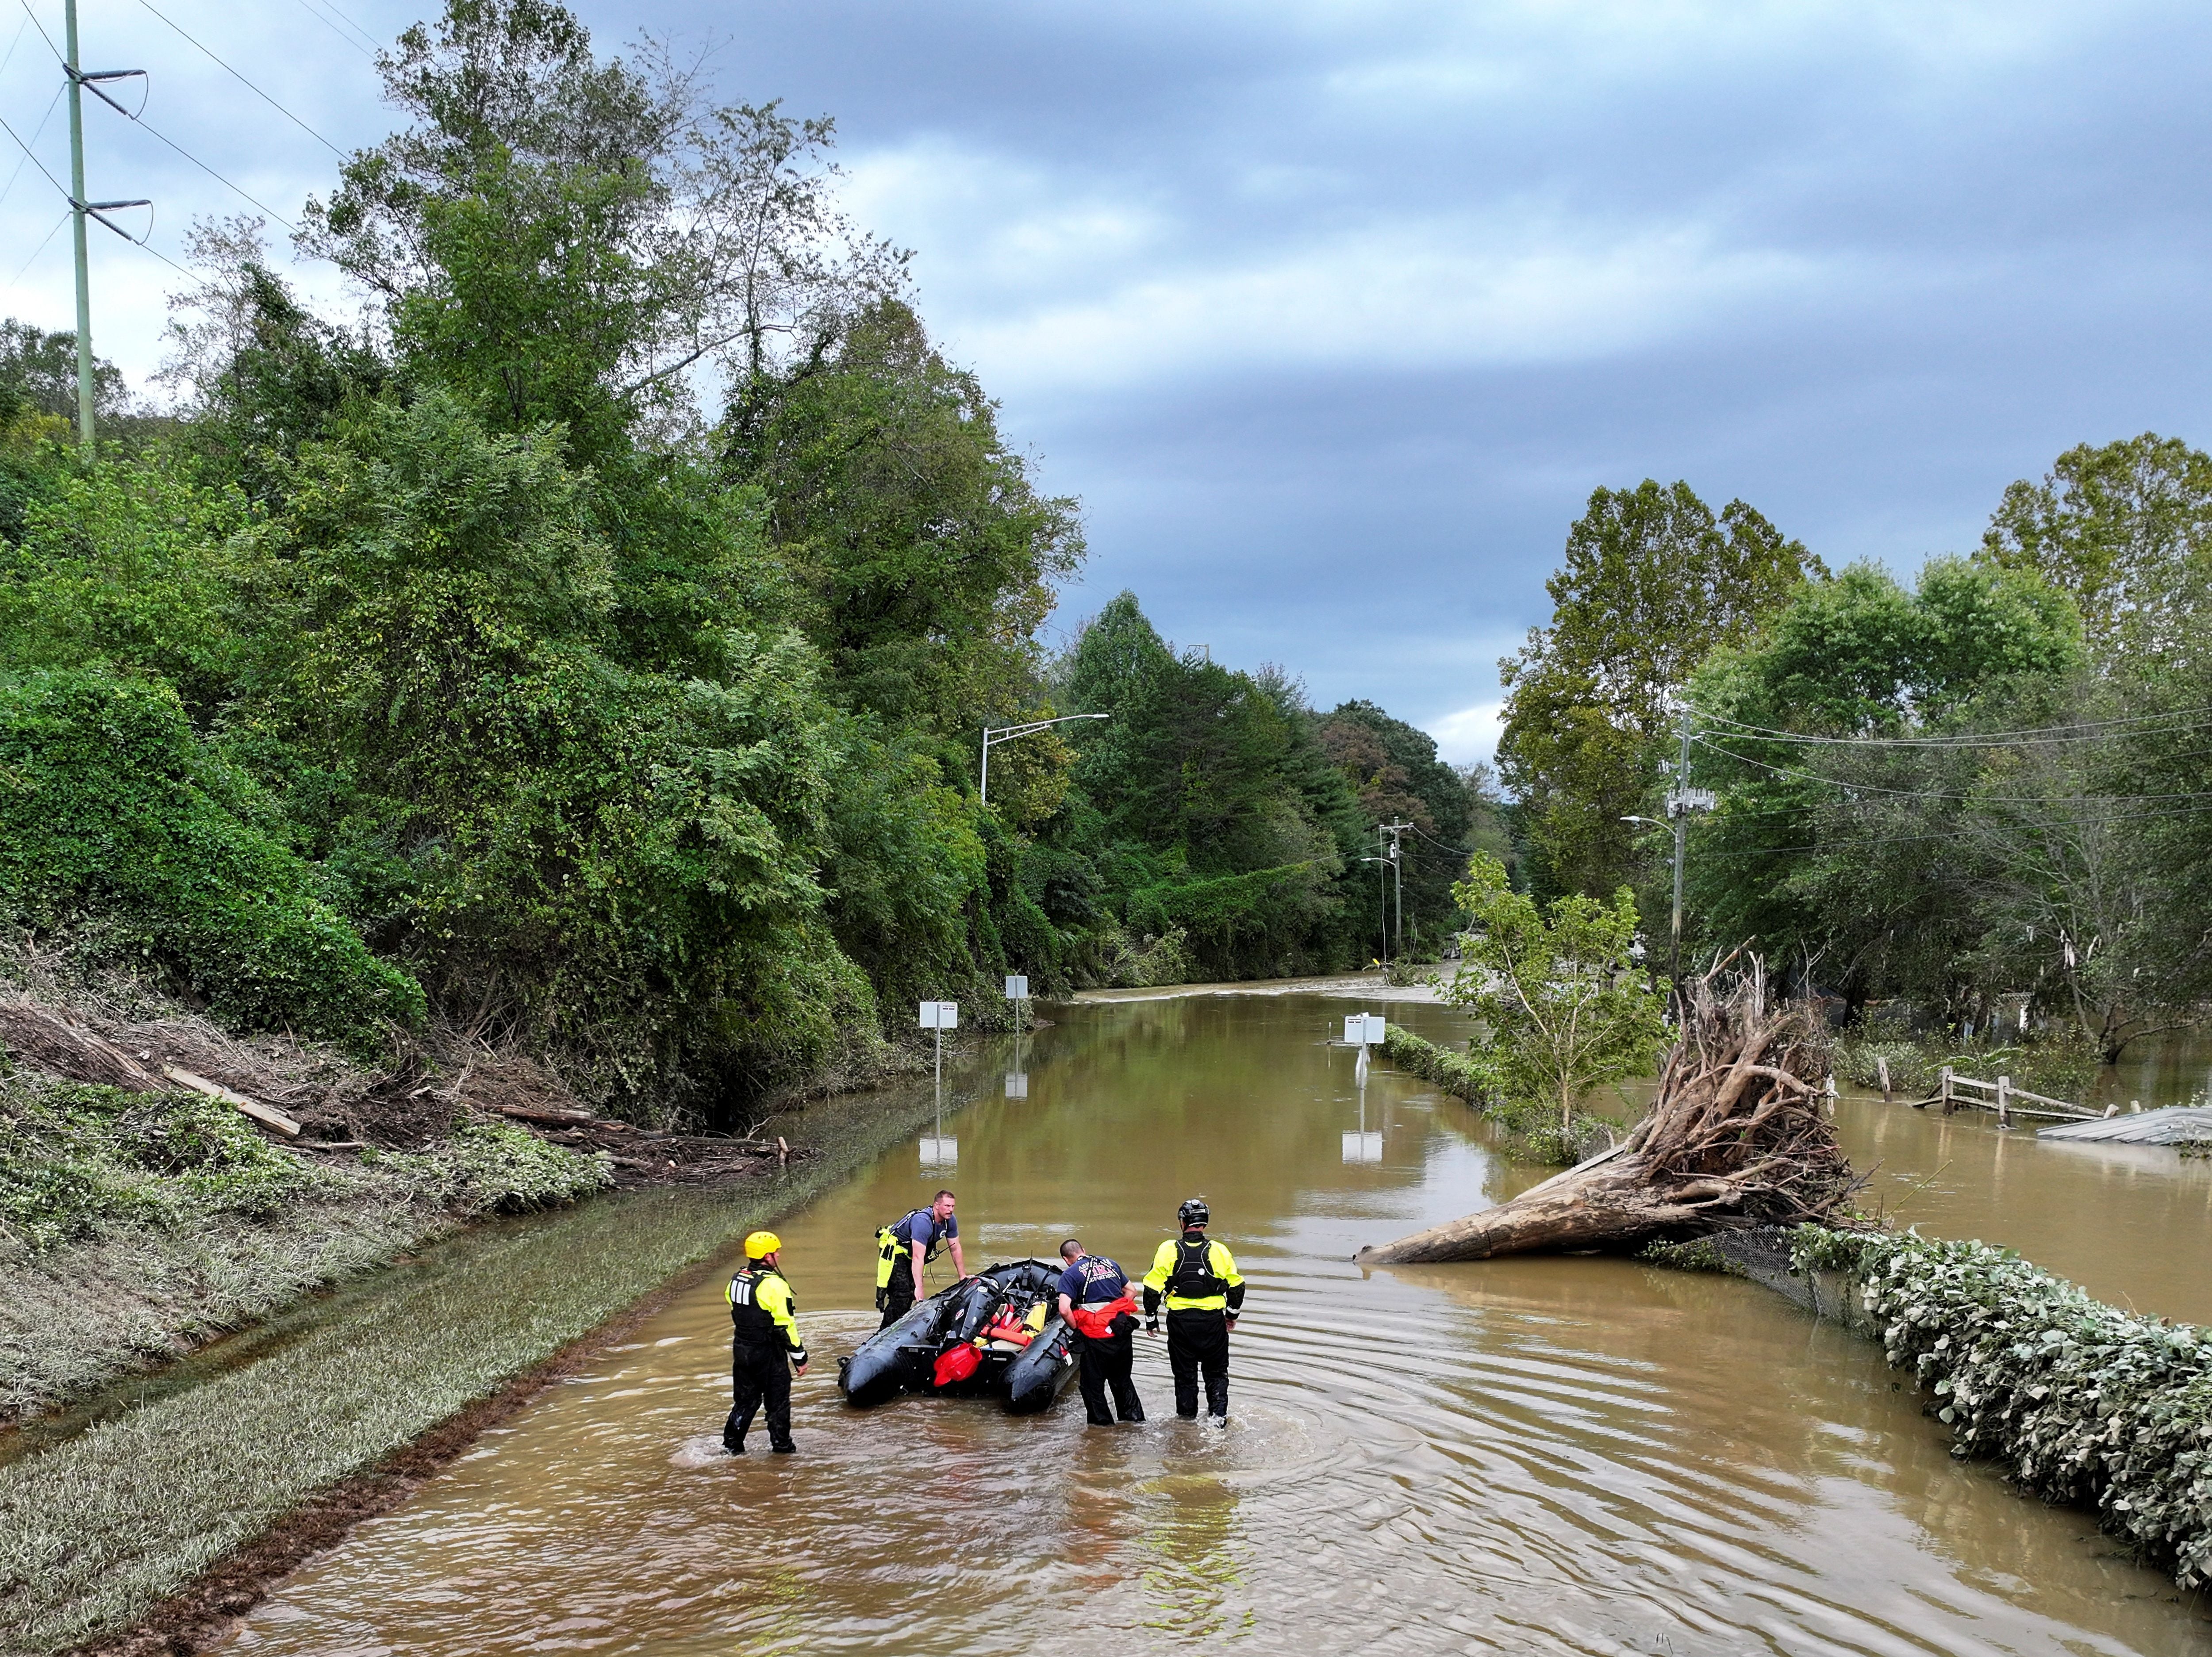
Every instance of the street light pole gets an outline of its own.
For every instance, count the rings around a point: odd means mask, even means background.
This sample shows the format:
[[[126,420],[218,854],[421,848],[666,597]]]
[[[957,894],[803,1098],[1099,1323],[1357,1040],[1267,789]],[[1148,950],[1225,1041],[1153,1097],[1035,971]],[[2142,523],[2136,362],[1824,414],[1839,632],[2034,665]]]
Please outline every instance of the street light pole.
[[[979,780],[979,804],[988,805],[988,753],[992,746],[1040,731],[1057,724],[1079,720],[1111,719],[1109,713],[1085,713],[1040,720],[1001,728],[982,727],[981,764]]]

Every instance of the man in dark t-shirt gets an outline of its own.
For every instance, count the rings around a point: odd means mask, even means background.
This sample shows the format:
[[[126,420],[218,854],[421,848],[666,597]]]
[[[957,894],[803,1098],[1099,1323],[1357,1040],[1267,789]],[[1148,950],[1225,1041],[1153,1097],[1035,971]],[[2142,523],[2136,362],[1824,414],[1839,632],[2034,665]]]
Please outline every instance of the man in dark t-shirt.
[[[1064,1268],[1057,1284],[1059,1311],[1075,1332],[1080,1384],[1089,1425],[1115,1425],[1115,1414],[1108,1409],[1108,1389],[1122,1423],[1143,1422],[1146,1415],[1132,1378],[1135,1315],[1126,1275],[1110,1257],[1088,1255],[1078,1240],[1070,1238],[1060,1246]]]
[[[949,1244],[958,1277],[965,1278],[964,1259],[954,1212],[956,1199],[951,1190],[939,1190],[929,1208],[915,1210],[888,1229],[893,1255],[879,1328],[888,1327],[914,1307],[927,1262],[935,1258],[939,1244]]]

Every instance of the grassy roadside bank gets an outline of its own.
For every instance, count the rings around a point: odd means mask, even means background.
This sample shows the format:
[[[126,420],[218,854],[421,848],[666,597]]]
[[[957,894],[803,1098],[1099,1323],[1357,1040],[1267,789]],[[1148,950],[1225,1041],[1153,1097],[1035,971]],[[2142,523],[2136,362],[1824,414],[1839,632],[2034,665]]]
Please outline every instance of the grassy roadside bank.
[[[315,1492],[368,1469],[593,1331],[747,1229],[807,1201],[928,1116],[930,1096],[903,1090],[821,1105],[805,1113],[805,1137],[819,1153],[787,1173],[730,1189],[623,1193],[485,1235],[477,1247],[453,1248],[434,1273],[394,1272],[388,1293],[356,1296],[337,1316],[252,1365],[99,1425],[44,1454],[0,1470],[0,1649],[35,1654],[63,1651],[125,1629],[271,1527]],[[222,1610],[243,1611],[258,1591],[239,1588]]]

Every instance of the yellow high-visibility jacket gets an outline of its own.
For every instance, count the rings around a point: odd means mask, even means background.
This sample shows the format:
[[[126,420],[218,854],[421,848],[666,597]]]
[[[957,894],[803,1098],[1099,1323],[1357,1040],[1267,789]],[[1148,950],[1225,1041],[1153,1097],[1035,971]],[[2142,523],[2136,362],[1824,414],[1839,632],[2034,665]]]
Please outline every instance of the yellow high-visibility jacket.
[[[1152,1316],[1163,1298],[1169,1310],[1223,1310],[1241,1308],[1245,1284],[1229,1250],[1220,1243],[1207,1239],[1203,1264],[1205,1275],[1218,1282],[1219,1288],[1179,1284],[1172,1290],[1170,1285],[1176,1277],[1181,1240],[1170,1239],[1158,1246],[1152,1267],[1142,1280],[1146,1294],[1146,1314]]]
[[[750,1261],[732,1277],[725,1294],[732,1312],[734,1339],[741,1344],[768,1347],[781,1343],[793,1363],[805,1364],[808,1357],[795,1321],[795,1298],[787,1280],[776,1270],[758,1262]]]

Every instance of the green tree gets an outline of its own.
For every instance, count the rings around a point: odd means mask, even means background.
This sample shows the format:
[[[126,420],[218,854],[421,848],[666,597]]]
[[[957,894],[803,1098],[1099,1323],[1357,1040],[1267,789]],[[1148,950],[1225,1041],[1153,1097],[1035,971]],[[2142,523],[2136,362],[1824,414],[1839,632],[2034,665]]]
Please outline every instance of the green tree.
[[[2039,484],[2023,480],[2009,484],[1983,539],[1981,556],[2004,568],[2032,570],[2075,599],[2095,647],[2106,652],[2129,630],[2140,644],[2170,636],[2197,614],[2186,595],[2191,581],[2212,564],[2212,458],[2178,440],[2148,433],[2099,446],[2080,444],[2060,456]]]
[[[1609,902],[1578,895],[1563,895],[1543,906],[1511,889],[1500,860],[1478,854],[1455,893],[1472,924],[1462,942],[1462,965],[1447,990],[1447,999],[1474,1012],[1480,1024],[1472,1048],[1490,1065],[1506,1098],[1558,1108],[1562,1139],[1572,1139],[1574,1109],[1592,1088],[1650,1071],[1665,1039],[1662,996],[1650,986],[1632,957],[1639,923],[1633,895],[1624,886]]]
[[[1489,827],[1490,810],[1463,774],[1437,759],[1434,738],[1365,700],[1346,701],[1318,722],[1317,734],[1322,750],[1352,786],[1369,828],[1364,845],[1371,851],[1379,844],[1373,828],[1386,822],[1411,823],[1411,831],[1401,835],[1406,947],[1417,950],[1440,944],[1457,912],[1451,887],[1474,848],[1477,826]]]
[[[377,60],[386,97],[413,124],[348,161],[331,202],[309,201],[301,246],[331,259],[380,300],[399,358],[466,396],[480,416],[510,432],[558,422],[574,458],[600,465],[626,461],[632,432],[668,440],[696,425],[686,372],[702,361],[754,373],[793,338],[812,338],[821,314],[901,287],[905,255],[855,234],[829,198],[829,121],[795,121],[770,106],[706,106],[695,80],[647,47],[636,63],[598,60],[582,24],[551,0],[451,0],[434,28],[416,25]]]
[[[1662,739],[1691,671],[1714,646],[1743,643],[1803,580],[1826,576],[1821,562],[1741,501],[1731,501],[1717,518],[1686,484],[1644,482],[1631,490],[1598,488],[1568,535],[1565,567],[1547,582],[1554,617],[1499,668],[1508,696],[1498,756],[1503,781],[1521,802],[1538,886],[1548,891],[1603,892],[1631,877],[1636,866],[1633,833],[1620,819],[1643,809],[1658,779]]]
[[[2051,780],[2014,788],[1971,737],[1978,731],[2026,729],[2061,718],[2085,659],[2073,605],[2033,574],[1949,558],[1931,561],[1910,592],[1877,568],[1856,564],[1832,582],[1807,586],[1751,646],[1715,652],[1689,689],[1699,733],[1692,779],[1720,792],[1718,808],[1692,828],[1687,866],[1692,913],[1705,937],[1722,947],[1753,943],[1779,966],[1818,972],[1854,999],[1889,992],[1949,1002],[1972,977],[1967,956],[1983,944],[1991,883],[2032,878],[2031,865],[1991,862],[1989,839],[1961,831],[1960,818],[1978,800],[2064,800],[2069,791]]]
[[[723,426],[726,469],[733,479],[759,487],[768,501],[768,529],[793,590],[798,619],[829,660],[841,690],[854,706],[957,738],[969,753],[985,719],[1004,722],[1030,701],[1042,665],[1034,634],[1053,605],[1052,583],[1073,574],[1085,551],[1075,501],[1042,495],[1025,461],[999,434],[996,410],[973,375],[946,364],[908,306],[887,300],[846,319],[809,359],[781,375],[763,371],[745,379]]]

